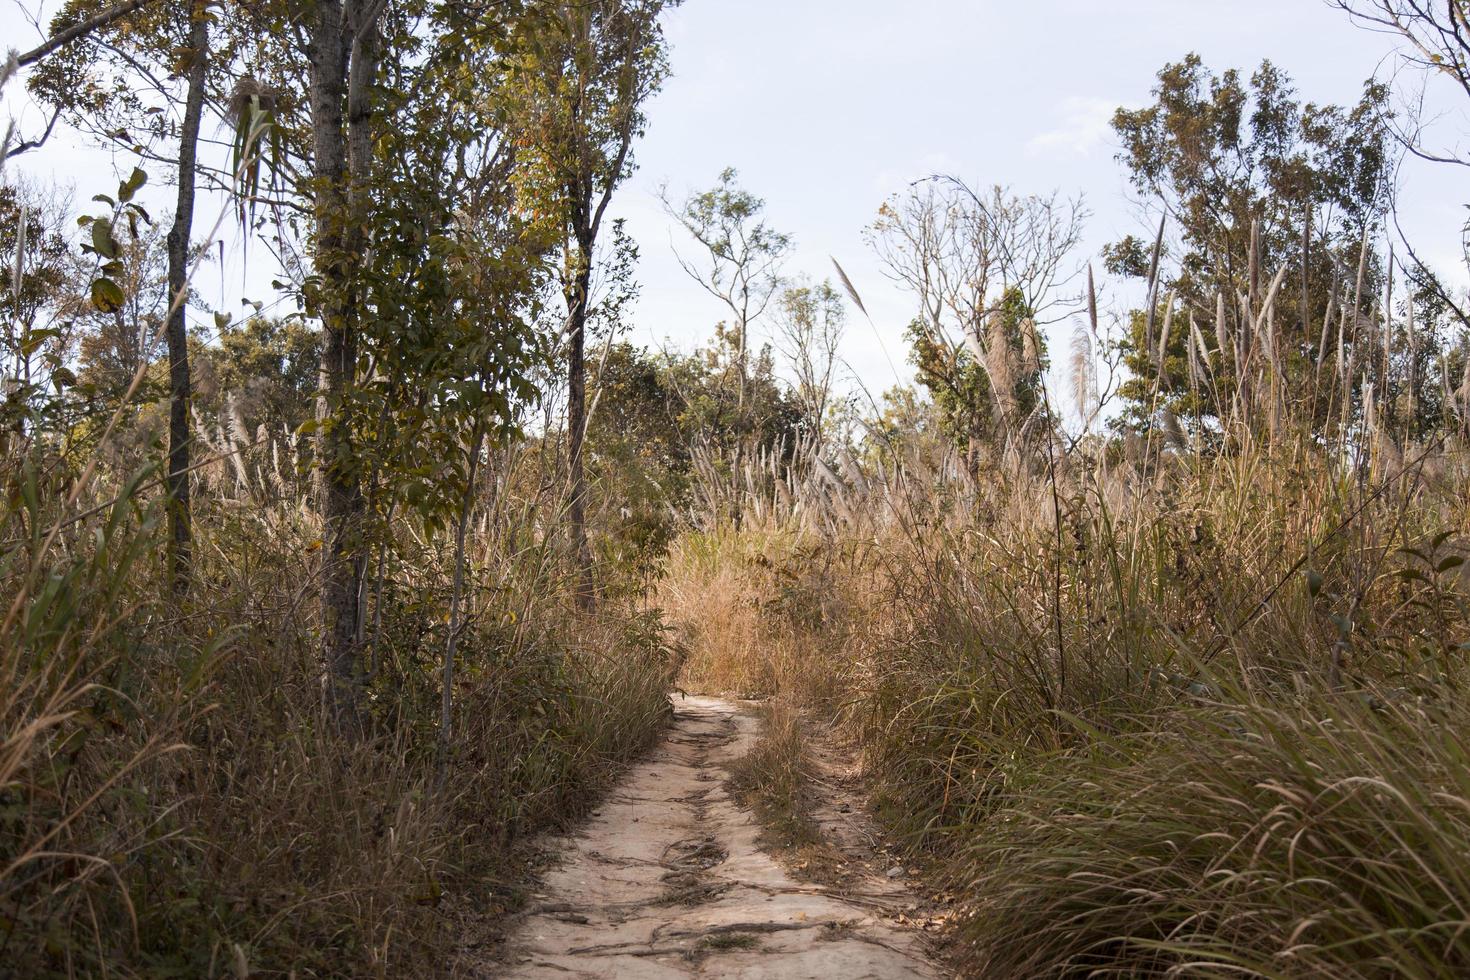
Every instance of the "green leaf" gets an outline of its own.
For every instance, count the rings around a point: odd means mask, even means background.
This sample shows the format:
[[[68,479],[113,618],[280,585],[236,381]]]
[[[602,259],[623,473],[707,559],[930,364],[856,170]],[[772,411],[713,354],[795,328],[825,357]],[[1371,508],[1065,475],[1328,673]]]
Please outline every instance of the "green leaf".
[[[54,329],[40,329],[36,330],[27,330],[21,339],[20,348],[23,355],[29,357],[48,339],[59,335],[59,331]]]
[[[123,307],[126,299],[122,290],[112,279],[101,277],[93,282],[91,288],[91,299],[93,304],[100,312],[107,313],[115,312]]]
[[[147,175],[145,171],[135,167],[128,179],[119,185],[119,199],[123,202],[131,201],[135,194],[147,182]]]
[[[1412,567],[1408,567],[1399,571],[1399,575],[1405,582],[1412,581],[1417,581],[1425,583],[1427,585],[1432,585],[1431,579],[1421,571]]]
[[[97,253],[107,258],[112,259],[118,257],[118,246],[113,236],[111,220],[107,218],[96,218],[92,224],[92,246]]]
[[[1311,598],[1315,599],[1320,592],[1323,585],[1324,580],[1322,575],[1314,569],[1308,568],[1306,571],[1306,578],[1308,593]]]

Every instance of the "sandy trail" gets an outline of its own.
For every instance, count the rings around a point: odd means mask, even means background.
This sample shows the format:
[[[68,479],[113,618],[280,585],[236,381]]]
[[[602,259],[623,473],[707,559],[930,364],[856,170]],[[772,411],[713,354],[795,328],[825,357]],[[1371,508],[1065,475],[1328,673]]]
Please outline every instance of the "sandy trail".
[[[745,754],[757,734],[758,722],[733,703],[711,698],[676,698],[674,722],[663,743],[638,765],[577,833],[560,843],[561,855],[504,950],[503,966],[487,975],[511,978],[662,978],[707,977],[841,980],[940,977],[925,956],[919,931],[898,923],[894,916],[914,903],[904,885],[858,863],[855,881],[851,867],[840,894],[788,876],[777,862],[757,845],[759,825],[726,794],[724,766]]]

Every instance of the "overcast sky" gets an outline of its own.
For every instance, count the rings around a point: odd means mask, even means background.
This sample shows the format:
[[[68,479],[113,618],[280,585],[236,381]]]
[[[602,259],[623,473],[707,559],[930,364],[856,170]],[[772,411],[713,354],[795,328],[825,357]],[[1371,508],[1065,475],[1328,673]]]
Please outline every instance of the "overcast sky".
[[[1123,176],[1108,119],[1118,106],[1145,104],[1159,67],[1196,50],[1211,69],[1252,68],[1267,57],[1291,74],[1306,101],[1355,102],[1367,77],[1392,70],[1394,39],[1362,30],[1323,0],[1036,0],[689,0],[667,19],[673,75],[650,109],[650,130],[636,151],[639,168],[614,205],[641,247],[641,298],[633,317],[636,343],[687,348],[706,341],[721,313],[717,303],[683,275],[671,247],[687,248],[660,210],[656,190],[666,180],[676,195],[709,186],[726,165],[738,168],[742,185],[766,199],[770,223],[797,239],[789,273],[828,277],[833,255],[846,267],[876,323],[853,316],[843,354],[857,376],[875,392],[893,384],[895,374],[883,347],[906,378],[902,332],[915,303],[886,280],[861,239],[884,197],[928,173],[952,173],[978,185],[1001,183],[1021,192],[1083,194],[1092,213],[1086,240],[1087,253],[1143,226]],[[1462,171],[1414,163],[1405,168],[1404,225],[1419,247],[1448,271],[1457,271],[1459,231],[1470,196]],[[74,134],[59,133],[45,150],[13,160],[11,167],[74,184],[79,203],[116,184],[110,170],[128,171],[131,160],[90,149]],[[205,274],[203,294],[222,308],[237,309],[242,293],[266,300],[271,272],[257,251],[245,276],[234,262]],[[35,0],[3,0],[0,31],[6,46],[27,47],[36,36],[18,8],[35,9]],[[1446,91],[1437,98],[1445,132],[1470,133],[1464,113]],[[32,127],[41,117],[11,95],[7,105]],[[214,215],[199,216],[202,236]]]

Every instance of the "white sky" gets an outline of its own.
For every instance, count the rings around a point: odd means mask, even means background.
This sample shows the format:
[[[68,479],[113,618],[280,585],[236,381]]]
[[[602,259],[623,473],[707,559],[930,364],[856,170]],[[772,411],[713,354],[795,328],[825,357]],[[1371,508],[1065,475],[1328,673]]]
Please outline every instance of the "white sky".
[[[1355,102],[1365,78],[1392,70],[1393,39],[1360,30],[1323,0],[1036,0],[688,0],[667,20],[674,74],[651,107],[649,133],[637,149],[638,171],[613,205],[641,246],[641,299],[633,315],[635,343],[689,348],[706,340],[722,313],[717,303],[683,275],[671,252],[671,237],[684,248],[654,195],[665,179],[676,195],[708,187],[726,165],[738,168],[742,185],[767,200],[769,221],[797,239],[788,272],[822,278],[832,274],[829,255],[842,262],[874,318],[876,330],[854,311],[843,353],[858,378],[876,393],[895,381],[882,345],[907,378],[901,331],[914,312],[914,302],[887,281],[860,238],[885,196],[934,171],[953,173],[977,185],[1003,183],[1020,192],[1083,194],[1092,213],[1086,240],[1088,254],[1129,232],[1146,232],[1130,199],[1108,119],[1116,106],[1146,104],[1158,68],[1196,50],[1211,69],[1252,68],[1268,57],[1291,74],[1306,101]],[[1419,249],[1458,278],[1459,230],[1470,195],[1463,169],[1410,162],[1405,171],[1402,220]],[[117,183],[110,170],[129,171],[132,161],[85,148],[74,134],[59,133],[45,150],[16,159],[10,166],[75,184],[79,205]],[[244,291],[238,263],[205,272],[201,289],[222,308],[236,310],[242,293],[268,300],[266,255],[256,247]],[[37,0],[10,0],[0,8],[0,47],[27,47],[36,36],[17,9]],[[1444,132],[1470,134],[1466,113],[1443,91]],[[8,106],[34,127],[39,113],[18,105],[12,90]],[[215,213],[200,209],[201,236]]]

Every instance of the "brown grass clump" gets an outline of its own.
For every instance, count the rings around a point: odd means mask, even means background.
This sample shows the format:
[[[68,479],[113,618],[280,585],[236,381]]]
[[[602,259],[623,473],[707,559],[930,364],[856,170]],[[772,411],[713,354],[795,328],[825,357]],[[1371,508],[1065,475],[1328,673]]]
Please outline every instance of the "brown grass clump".
[[[840,625],[828,579],[830,559],[819,552],[820,544],[790,529],[768,526],[737,531],[726,528],[685,534],[672,543],[656,596],[661,609],[678,635],[686,655],[679,682],[690,689],[757,698],[784,693],[808,698],[830,695],[841,689],[841,679],[826,672],[842,661],[828,654],[833,640],[828,630]]]
[[[800,708],[790,698],[778,697],[760,705],[761,733],[752,749],[730,767],[730,783],[733,793],[740,802],[754,811],[764,827],[770,843],[779,849],[788,850],[818,843],[823,839],[811,813],[811,762]]]

